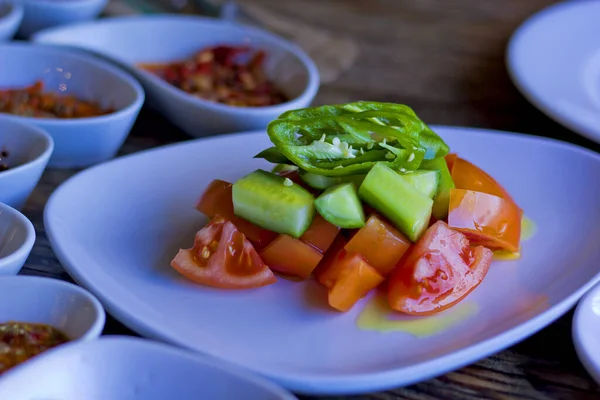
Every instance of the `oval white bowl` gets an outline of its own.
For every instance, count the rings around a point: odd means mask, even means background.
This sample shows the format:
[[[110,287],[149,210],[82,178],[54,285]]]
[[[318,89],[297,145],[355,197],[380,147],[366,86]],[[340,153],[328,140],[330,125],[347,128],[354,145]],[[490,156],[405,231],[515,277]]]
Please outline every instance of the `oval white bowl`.
[[[35,242],[36,234],[33,224],[21,213],[8,205],[0,203],[0,276],[5,275],[14,275],[18,274],[29,255]]]
[[[5,150],[10,154],[5,160],[11,169],[0,172],[0,202],[8,205],[17,209],[21,209],[40,179],[54,150],[54,142],[51,136],[43,129],[11,118],[4,114],[0,114],[0,151]]]
[[[119,400],[132,399],[155,400],[175,399],[180,400],[234,400],[295,400],[294,396],[269,382],[223,362],[197,355],[165,345],[138,338],[113,336],[105,336],[98,340],[84,343],[66,344],[10,371],[0,378],[0,398],[14,400],[47,399],[74,400]]]
[[[83,341],[95,339],[100,335],[104,327],[105,319],[105,313],[99,301],[87,291],[71,283],[49,278],[30,276],[14,276],[10,277],[0,277],[0,322],[16,321],[30,323],[38,323],[50,325],[62,331],[71,341]]]
[[[144,91],[138,82],[125,72],[105,61],[88,54],[78,54],[62,47],[18,43],[0,44],[0,89],[10,87],[25,87],[39,80],[44,82],[46,90],[75,95],[82,99],[98,101],[103,107],[115,107],[115,112],[97,117],[70,119],[35,118],[3,114],[7,118],[37,126],[46,130],[54,140],[55,148],[49,163],[49,167],[70,168],[84,167],[113,158],[127,137],[139,113],[145,98]]]
[[[315,64],[304,51],[294,44],[263,30],[216,19],[179,15],[158,15],[152,16],[117,17],[104,19],[98,22],[50,29],[40,32],[32,38],[36,42],[70,46],[95,52],[121,64],[134,74],[145,87],[150,102],[173,123],[192,136],[200,137],[205,135],[263,128],[284,111],[308,106],[316,94],[319,84],[319,75]],[[137,63],[169,62],[186,58],[205,47],[219,44],[243,45],[267,50],[266,73],[293,99],[283,104],[265,107],[235,107],[208,101],[189,95],[143,69],[136,67]]]

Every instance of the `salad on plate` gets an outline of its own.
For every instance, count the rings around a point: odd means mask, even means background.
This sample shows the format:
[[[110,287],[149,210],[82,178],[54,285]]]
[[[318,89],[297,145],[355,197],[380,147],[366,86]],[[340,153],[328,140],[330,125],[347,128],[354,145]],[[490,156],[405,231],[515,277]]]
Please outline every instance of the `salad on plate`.
[[[406,105],[375,102],[355,102],[286,111],[268,125],[267,132],[273,145],[255,156],[276,164],[271,171],[255,170],[233,183],[215,179],[205,190],[195,208],[210,219],[196,234],[192,248],[180,249],[170,265],[187,278],[207,286],[224,289],[254,289],[273,284],[280,278],[299,280],[315,279],[327,290],[329,306],[342,312],[348,311],[369,292],[378,289],[385,292],[390,309],[410,315],[429,315],[441,312],[458,303],[480,284],[488,272],[495,252],[512,253],[517,257],[520,250],[522,210],[504,188],[489,174],[458,155]]]

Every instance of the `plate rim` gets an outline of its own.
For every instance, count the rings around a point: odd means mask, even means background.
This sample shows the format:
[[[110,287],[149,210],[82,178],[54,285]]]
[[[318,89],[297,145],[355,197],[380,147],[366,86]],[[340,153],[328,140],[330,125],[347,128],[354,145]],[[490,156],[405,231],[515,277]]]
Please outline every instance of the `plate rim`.
[[[528,34],[530,29],[534,28],[538,23],[543,22],[545,18],[558,12],[565,8],[589,7],[590,3],[593,6],[598,7],[598,2],[591,0],[578,0],[564,1],[547,6],[530,16],[517,27],[510,37],[505,51],[504,62],[509,76],[514,85],[524,98],[547,117],[577,134],[597,143],[600,143],[600,128],[596,128],[593,124],[580,123],[569,117],[567,113],[562,112],[558,107],[554,106],[552,101],[545,100],[537,92],[532,91],[528,83],[528,79],[524,78],[521,70],[515,67],[517,57],[516,55],[517,49],[521,44],[521,39]]]
[[[195,351],[207,356],[227,361],[258,374],[289,390],[299,393],[317,395],[348,395],[387,390],[405,386],[429,379],[463,367],[505,349],[545,328],[570,310],[585,293],[600,280],[600,270],[589,280],[558,303],[525,322],[494,336],[475,344],[427,361],[405,367],[365,374],[321,375],[313,375],[302,373],[282,373],[264,371],[215,355],[209,350],[196,349],[177,339],[176,335],[156,329],[143,318],[137,318],[135,314],[103,294],[101,290],[97,290],[93,282],[89,282],[71,261],[54,235],[52,225],[49,221],[49,216],[62,191],[76,179],[80,179],[95,170],[120,161],[194,143],[226,140],[231,137],[254,134],[264,134],[264,130],[249,131],[184,141],[145,150],[113,159],[75,174],[56,188],[48,200],[44,210],[44,224],[47,236],[57,258],[74,281],[94,294],[102,303],[107,311],[124,325],[143,336]],[[433,130],[439,129],[449,133],[463,131],[478,132],[482,134],[497,136],[510,136],[522,140],[540,142],[574,151],[600,162],[600,154],[580,146],[555,139],[497,130],[456,126],[430,125]]]

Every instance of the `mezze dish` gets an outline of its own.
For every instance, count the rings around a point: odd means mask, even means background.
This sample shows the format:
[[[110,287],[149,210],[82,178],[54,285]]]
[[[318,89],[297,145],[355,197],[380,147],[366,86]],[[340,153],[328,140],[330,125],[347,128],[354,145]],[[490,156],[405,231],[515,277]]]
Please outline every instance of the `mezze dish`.
[[[264,50],[259,50],[252,53],[251,49],[246,47],[222,45],[202,49],[190,58],[185,60],[163,64],[138,63],[138,67],[153,73],[172,85],[196,97],[233,106],[255,107],[276,105],[288,101],[287,97],[266,75],[263,64],[267,55]],[[239,58],[245,55],[250,55],[248,61],[244,63]]]
[[[406,314],[425,315],[438,313],[458,303],[482,282],[490,267],[495,250],[517,255],[520,249],[522,210],[507,191],[489,174],[450,150],[446,143],[405,105],[373,102],[357,102],[346,104],[300,109],[286,112],[269,124],[267,131],[273,146],[255,156],[276,164],[272,171],[256,170],[232,183],[216,179],[206,189],[195,208],[211,219],[195,236],[193,248],[180,250],[171,263],[172,267],[194,282],[222,289],[250,289],[269,285],[277,281],[276,274],[298,280],[315,279],[327,289],[329,306],[344,313],[372,290],[382,288],[392,309]]]
[[[69,341],[68,337],[61,331],[49,325],[28,323],[23,322],[9,321],[10,322],[0,323],[0,374],[40,354],[45,351],[65,343]]]
[[[67,95],[45,90],[43,81],[38,81],[29,86],[20,88],[6,88],[0,89],[0,113],[6,113],[18,116],[40,118],[56,118],[65,119],[95,117],[112,113],[116,110],[109,108],[105,109],[95,102],[80,99],[73,95]]]

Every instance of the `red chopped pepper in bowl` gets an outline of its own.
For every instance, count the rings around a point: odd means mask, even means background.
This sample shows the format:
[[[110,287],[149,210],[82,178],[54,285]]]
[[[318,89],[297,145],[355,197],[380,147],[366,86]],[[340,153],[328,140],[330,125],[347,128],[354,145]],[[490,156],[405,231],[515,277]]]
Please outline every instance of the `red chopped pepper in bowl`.
[[[268,78],[264,68],[266,54],[262,49],[251,54],[251,48],[220,45],[203,49],[187,60],[163,64],[153,64],[145,63],[137,65],[141,68],[153,73],[172,85],[194,96],[210,101],[241,107],[256,107],[276,105],[286,102],[290,99]],[[239,59],[244,55],[250,55],[248,61],[244,63]]]

